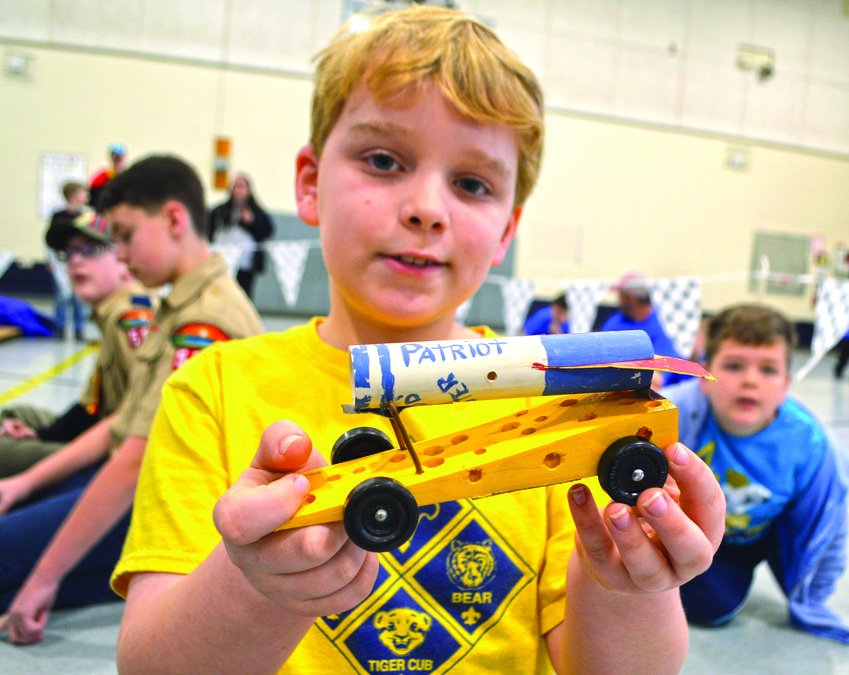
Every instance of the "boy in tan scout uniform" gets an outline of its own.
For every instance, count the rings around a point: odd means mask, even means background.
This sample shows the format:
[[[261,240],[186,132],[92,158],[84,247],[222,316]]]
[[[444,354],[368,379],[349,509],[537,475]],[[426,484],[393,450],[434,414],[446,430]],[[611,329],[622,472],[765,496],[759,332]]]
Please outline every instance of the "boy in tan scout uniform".
[[[18,474],[71,441],[99,420],[115,412],[123,399],[128,386],[130,369],[136,350],[143,341],[152,317],[152,298],[131,275],[123,262],[118,260],[103,217],[87,211],[72,220],[55,221],[46,234],[47,244],[67,262],[73,291],[92,307],[92,315],[101,332],[101,342],[95,367],[82,398],[60,415],[48,409],[29,405],[10,406],[0,412],[0,479]]]
[[[48,613],[60,591],[73,584],[91,585],[91,572],[85,580],[65,579],[104,537],[120,532],[122,542],[149,429],[160,399],[162,386],[169,375],[197,351],[216,341],[231,340],[262,333],[262,325],[253,306],[229,274],[223,257],[211,253],[204,230],[206,217],[203,189],[195,171],[180,159],[169,156],[152,156],[140,161],[112,179],[99,202],[118,248],[118,258],[126,262],[129,270],[147,287],[173,285],[155,313],[148,337],[138,352],[138,361],[131,374],[130,390],[119,412],[108,426],[94,425],[87,444],[73,448],[74,458],[82,464],[106,460],[40,558],[0,622],[0,630],[6,629],[14,643],[29,643],[41,640]],[[117,553],[103,560],[96,583],[107,587],[109,574],[117,559]],[[3,524],[15,512],[0,519],[0,547],[5,546]],[[40,476],[50,475],[55,467],[46,467]],[[64,453],[58,453],[43,461],[42,466]]]

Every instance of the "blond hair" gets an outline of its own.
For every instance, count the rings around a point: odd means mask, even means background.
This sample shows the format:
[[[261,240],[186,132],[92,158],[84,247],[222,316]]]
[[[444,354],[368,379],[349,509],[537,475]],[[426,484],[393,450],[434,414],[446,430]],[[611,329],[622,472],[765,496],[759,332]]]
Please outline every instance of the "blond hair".
[[[457,11],[428,5],[415,5],[402,10],[387,12],[376,17],[366,29],[357,32],[348,23],[337,34],[329,46],[318,54],[312,109],[312,127],[310,143],[320,158],[327,138],[355,87],[362,82],[377,101],[384,102],[399,94],[414,91],[426,83],[434,82],[445,97],[462,114],[480,123],[504,123],[516,133],[518,141],[518,169],[515,204],[524,204],[537,180],[541,163],[544,129],[543,93],[536,77],[500,40],[492,30],[476,19]]]

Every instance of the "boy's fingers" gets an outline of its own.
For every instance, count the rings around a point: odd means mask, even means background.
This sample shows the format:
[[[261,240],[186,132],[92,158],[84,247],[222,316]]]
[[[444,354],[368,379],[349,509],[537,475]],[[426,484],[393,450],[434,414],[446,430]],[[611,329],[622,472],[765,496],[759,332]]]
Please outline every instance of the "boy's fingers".
[[[310,459],[312,448],[311,441],[303,430],[296,424],[286,421],[277,421],[266,428],[262,435],[258,449],[251,463],[251,467],[255,469],[280,472],[313,467],[304,467]]]
[[[296,473],[282,476],[277,480],[265,485],[259,485],[249,488],[235,484],[218,500],[213,509],[213,520],[216,528],[228,545],[233,544],[240,546],[251,544],[272,532],[291,519],[300,507],[309,491],[309,481],[302,475]]]
[[[598,571],[609,568],[615,557],[614,545],[603,522],[590,490],[582,484],[575,484],[569,490],[568,496],[570,509],[576,527],[577,535],[576,542],[579,546],[579,553],[590,568],[593,575],[597,577],[604,573]]]
[[[309,491],[309,480],[294,471],[302,471],[325,465],[323,457],[313,448],[310,440],[300,427],[290,422],[278,421],[269,426],[262,435],[258,449],[249,467],[217,502],[213,510],[214,524],[228,545],[242,546],[253,543],[277,529],[296,513]]]
[[[659,549],[646,532],[638,516],[639,510],[620,503],[611,503],[604,509],[604,515],[610,535],[615,543],[624,566],[628,570],[629,581],[644,591],[654,593],[668,590],[671,586],[676,585],[670,565],[663,549]],[[663,490],[657,489],[653,492],[668,503],[675,503]]]
[[[669,446],[664,450],[669,460],[669,469],[680,490],[680,506],[683,511],[702,531],[711,543],[714,551],[718,548],[724,533],[725,499],[720,486],[709,466],[694,453],[681,443],[676,443]]]

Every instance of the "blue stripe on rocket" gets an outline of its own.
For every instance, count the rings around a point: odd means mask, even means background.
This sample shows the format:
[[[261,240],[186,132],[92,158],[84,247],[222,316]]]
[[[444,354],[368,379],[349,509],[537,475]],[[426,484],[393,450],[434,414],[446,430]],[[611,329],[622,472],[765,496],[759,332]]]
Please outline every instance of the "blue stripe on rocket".
[[[350,351],[351,365],[351,371],[354,375],[354,383],[355,391],[370,388],[368,348],[364,345],[352,346]],[[371,396],[365,395],[354,400],[355,409],[365,408],[368,407],[371,401]]]
[[[653,358],[654,352],[650,338],[643,330],[574,334],[566,340],[552,336],[539,336],[547,355],[549,369],[545,370],[545,385],[542,394],[546,396],[611,391],[618,391],[647,388],[651,385],[653,371],[649,370],[604,367],[596,368],[568,368],[573,367]]]

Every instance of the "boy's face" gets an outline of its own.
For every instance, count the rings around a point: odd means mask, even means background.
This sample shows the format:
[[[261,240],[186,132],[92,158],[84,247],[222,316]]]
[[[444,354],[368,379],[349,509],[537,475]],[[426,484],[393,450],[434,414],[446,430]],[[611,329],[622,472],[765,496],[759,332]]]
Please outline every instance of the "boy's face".
[[[175,274],[175,257],[179,245],[172,235],[174,226],[169,214],[169,202],[158,213],[151,215],[141,208],[122,203],[106,211],[104,215],[112,230],[112,239],[116,243],[118,259],[125,262],[130,272],[143,284],[148,287],[156,287],[173,281]]]
[[[721,428],[736,436],[749,436],[762,430],[771,423],[775,416],[779,405],[785,400],[791,379],[787,364],[787,346],[782,339],[768,345],[753,346],[739,343],[731,339],[723,340],[708,368],[718,381],[712,383],[702,379],[702,387],[709,400],[714,414]]]
[[[96,307],[129,278],[129,274],[124,263],[118,260],[114,246],[103,244],[83,235],[74,235],[69,240],[65,250],[69,255],[67,265],[70,281],[75,294],[92,307]]]
[[[81,189],[72,193],[68,203],[69,207],[74,208],[80,208],[88,203],[89,199],[89,191],[86,189]]]
[[[521,210],[513,207],[518,157],[516,135],[505,125],[476,123],[460,115],[432,85],[425,85],[417,96],[405,95],[392,100],[392,105],[378,104],[362,85],[354,91],[328,137],[319,162],[309,146],[299,153],[297,186],[299,214],[306,223],[320,226],[324,256],[331,278],[331,315],[345,313],[353,324],[366,324],[378,330],[417,330],[431,325],[438,334],[453,327],[454,311],[479,288],[491,266],[501,261],[515,233]]]

